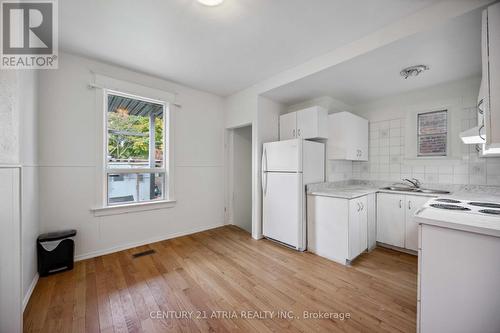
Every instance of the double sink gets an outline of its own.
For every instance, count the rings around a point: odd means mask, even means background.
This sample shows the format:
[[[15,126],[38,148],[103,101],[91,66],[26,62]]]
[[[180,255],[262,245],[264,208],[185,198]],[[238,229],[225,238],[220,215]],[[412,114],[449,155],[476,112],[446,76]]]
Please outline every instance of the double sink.
[[[390,186],[381,188],[383,190],[393,191],[402,192],[418,193],[433,194],[450,194],[451,192],[443,190],[429,189],[413,187],[408,187],[400,186],[402,187],[396,186]]]

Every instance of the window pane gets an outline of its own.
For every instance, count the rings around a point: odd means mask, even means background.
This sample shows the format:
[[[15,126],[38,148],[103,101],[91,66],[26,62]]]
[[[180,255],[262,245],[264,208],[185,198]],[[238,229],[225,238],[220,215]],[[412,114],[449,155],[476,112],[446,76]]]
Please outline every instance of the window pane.
[[[434,135],[425,135],[419,136],[419,140],[418,145],[419,156],[446,156],[447,134],[438,134]]]
[[[108,174],[108,192],[107,196],[109,205],[149,201],[163,199],[165,178],[163,173],[118,173]]]
[[[163,140],[164,136],[163,123],[163,116],[164,114],[163,105],[116,95],[108,94],[108,120],[107,124],[108,132],[108,166],[111,168],[134,168],[163,167]],[[150,138],[154,135],[155,151],[150,153]],[[155,128],[151,132],[150,129]]]
[[[433,112],[418,114],[418,135],[425,135],[443,133],[447,133],[447,110],[443,111]]]
[[[164,160],[163,162],[164,154],[164,128],[163,116],[162,118],[156,117],[155,120],[155,167],[160,168],[164,166]]]
[[[443,111],[438,111],[418,114],[417,135],[418,133],[418,156],[446,156],[447,152],[447,110],[441,110]]]

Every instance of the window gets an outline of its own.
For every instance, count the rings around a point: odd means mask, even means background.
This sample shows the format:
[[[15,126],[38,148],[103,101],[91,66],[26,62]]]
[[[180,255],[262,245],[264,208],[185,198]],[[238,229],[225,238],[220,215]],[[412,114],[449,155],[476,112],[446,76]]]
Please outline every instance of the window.
[[[105,174],[106,182],[106,206],[158,201],[166,199],[168,170],[166,160],[168,147],[166,138],[167,106],[164,102],[104,89],[104,93],[106,121]]]
[[[441,110],[439,111],[427,112],[418,114],[417,125],[417,139],[418,155],[419,157],[434,156],[447,156],[447,125],[448,121],[447,116],[447,110]]]

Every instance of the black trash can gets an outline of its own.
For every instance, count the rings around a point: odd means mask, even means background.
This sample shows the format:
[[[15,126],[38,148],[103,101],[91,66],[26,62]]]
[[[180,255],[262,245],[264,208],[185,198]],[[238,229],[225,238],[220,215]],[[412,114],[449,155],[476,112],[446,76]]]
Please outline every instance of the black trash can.
[[[53,232],[40,235],[37,240],[38,266],[38,271],[40,276],[45,276],[59,272],[73,269],[74,257],[74,237],[77,233],[76,230],[64,230],[66,231]]]

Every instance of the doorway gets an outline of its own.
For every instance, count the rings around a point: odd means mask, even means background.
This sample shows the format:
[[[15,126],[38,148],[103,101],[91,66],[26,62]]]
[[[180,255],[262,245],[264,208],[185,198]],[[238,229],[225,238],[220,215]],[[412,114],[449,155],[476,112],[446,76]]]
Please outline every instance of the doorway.
[[[230,163],[231,167],[230,176],[230,191],[231,223],[245,230],[250,233],[252,232],[252,125],[231,129],[230,141]]]

